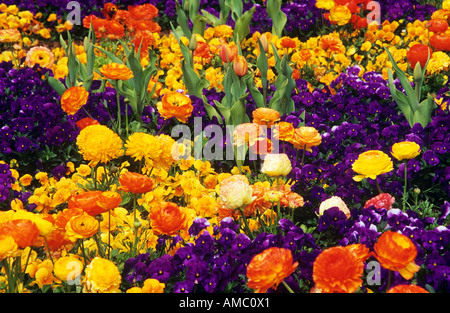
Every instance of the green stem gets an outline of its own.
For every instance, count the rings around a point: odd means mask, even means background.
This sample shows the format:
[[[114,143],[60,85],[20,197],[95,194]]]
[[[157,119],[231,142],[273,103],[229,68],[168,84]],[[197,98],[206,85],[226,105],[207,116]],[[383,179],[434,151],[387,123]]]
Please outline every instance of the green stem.
[[[115,86],[116,92],[117,110],[117,122],[118,124],[117,131],[119,134],[119,130],[121,127],[121,116],[120,99],[120,95],[116,83]]]
[[[380,187],[376,178],[375,177],[375,181],[377,189],[380,195],[381,194],[383,193]]]
[[[304,162],[305,154],[306,144],[303,149],[303,152],[301,162],[301,166],[303,166]]]
[[[392,272],[393,271],[389,270],[388,279],[386,290],[386,293],[390,288],[390,287],[392,279]]]
[[[109,209],[108,214],[108,220],[109,218],[108,223],[108,258],[110,261],[111,255],[111,246],[110,241],[111,225],[111,212]]]
[[[294,292],[284,280],[282,282],[285,287],[290,293],[294,293]]]
[[[280,206],[280,200],[278,200],[277,203],[277,219],[276,217],[277,222],[277,224],[280,219],[280,213],[281,215]],[[276,182],[277,190],[279,193],[279,179],[280,178],[276,177]]]
[[[406,208],[406,204],[407,188],[407,163],[405,160],[404,167],[404,180],[405,180],[404,184],[403,199],[403,210],[407,209]]]
[[[247,233],[249,238],[252,240],[253,240],[253,236],[251,231],[247,220],[244,214],[244,212],[243,208],[240,208],[239,210],[241,213],[242,218],[244,223],[245,229]]]
[[[49,256],[50,259],[53,264],[54,264],[54,262],[50,251],[46,237],[44,237],[44,239],[46,246]]]

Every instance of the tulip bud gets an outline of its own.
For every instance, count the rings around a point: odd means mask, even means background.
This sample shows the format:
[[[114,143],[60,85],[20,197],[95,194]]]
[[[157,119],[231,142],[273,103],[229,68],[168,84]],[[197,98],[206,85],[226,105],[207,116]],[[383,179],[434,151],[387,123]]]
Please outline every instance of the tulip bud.
[[[223,64],[224,63],[232,62],[235,58],[238,52],[237,46],[233,43],[231,44],[223,44],[220,51],[220,56],[222,60]]]
[[[265,34],[263,34],[259,39],[264,50],[264,52],[268,52],[268,42],[267,38]]]
[[[189,48],[192,52],[193,51],[197,48],[197,37],[195,33],[194,34],[193,33],[189,42]]]
[[[233,61],[233,69],[238,76],[241,77],[246,75],[248,71],[248,66],[245,57],[241,56],[242,55],[237,55]]]

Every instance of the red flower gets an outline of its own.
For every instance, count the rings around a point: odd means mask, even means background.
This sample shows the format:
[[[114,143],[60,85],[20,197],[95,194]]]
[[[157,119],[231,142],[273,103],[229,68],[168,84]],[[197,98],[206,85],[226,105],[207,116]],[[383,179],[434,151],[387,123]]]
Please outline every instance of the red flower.
[[[391,209],[394,202],[395,202],[395,198],[389,194],[387,193],[382,193],[370,199],[365,203],[364,208],[368,208],[369,206],[374,205],[377,209],[381,209],[383,208],[387,210]]]
[[[76,124],[80,129],[81,130],[88,126],[93,125],[99,125],[99,123],[98,121],[93,119],[89,117],[86,117],[76,122]]]
[[[417,62],[419,62],[422,68],[424,68],[426,63],[428,59],[428,53],[429,51],[430,59],[433,52],[433,51],[428,45],[422,44],[415,44],[408,50],[407,55],[407,59],[413,69],[415,68]]]
[[[150,177],[137,173],[131,172],[127,172],[120,175],[119,180],[121,185],[120,189],[126,192],[131,192],[136,194],[139,193],[144,193],[148,192],[152,190],[154,185],[153,181]]]

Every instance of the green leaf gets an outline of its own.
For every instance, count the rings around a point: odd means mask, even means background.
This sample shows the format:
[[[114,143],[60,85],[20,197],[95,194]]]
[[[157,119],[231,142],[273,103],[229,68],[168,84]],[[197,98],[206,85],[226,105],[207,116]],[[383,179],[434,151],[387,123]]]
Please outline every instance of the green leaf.
[[[215,27],[222,24],[221,20],[212,14],[208,12],[207,11],[202,9],[201,11],[203,16],[207,19],[206,22],[214,27]]]
[[[184,10],[177,4],[176,6],[177,16],[177,22],[181,29],[183,33],[183,35],[189,38],[191,37],[192,33],[189,27],[188,23],[188,19]]]
[[[263,89],[268,87],[267,86],[268,82],[267,76],[268,70],[268,60],[264,50],[264,48],[261,42],[258,37],[258,41],[260,52],[257,58],[257,66],[260,71],[261,75],[261,80]]]
[[[215,116],[222,125],[223,122],[222,118],[220,115],[214,107],[208,103],[205,96],[202,96],[204,106],[209,118],[211,119]]]
[[[272,19],[272,33],[278,36],[278,38],[281,38],[284,27],[287,21],[287,18],[285,14],[281,9],[281,6],[282,0],[267,0],[266,8],[268,16]]]
[[[396,88],[394,83],[393,82],[393,77],[392,72],[388,67],[388,79],[389,83],[388,83],[391,93],[392,96],[395,101],[411,127],[413,126],[412,121],[413,112],[411,107],[409,104],[407,99],[405,95]]]
[[[412,120],[413,118],[413,126],[416,122],[421,124],[423,128],[425,128],[431,120],[431,115],[432,113],[437,107],[434,100],[431,95],[428,94],[427,98],[423,101],[419,105],[417,110],[415,111]]]
[[[221,103],[215,100],[214,101],[215,103],[217,108],[224,118],[225,120],[225,124],[227,125],[231,124],[230,121],[231,114],[231,110],[228,106],[224,105]]]
[[[249,122],[249,119],[246,113],[246,108],[245,101],[241,98],[234,103],[230,110],[231,115],[231,119],[232,125],[236,126],[240,124]],[[246,94],[244,98],[248,95]]]
[[[249,10],[247,11],[239,17],[235,24],[234,32],[233,33],[233,37],[236,42],[238,42],[237,38],[242,39],[246,38],[246,37],[250,32],[250,30],[249,25],[251,21],[256,8],[256,6],[254,6]]]
[[[47,79],[48,82],[53,89],[61,96],[66,90],[66,88],[63,83],[62,83],[57,79],[53,77],[49,76]]]

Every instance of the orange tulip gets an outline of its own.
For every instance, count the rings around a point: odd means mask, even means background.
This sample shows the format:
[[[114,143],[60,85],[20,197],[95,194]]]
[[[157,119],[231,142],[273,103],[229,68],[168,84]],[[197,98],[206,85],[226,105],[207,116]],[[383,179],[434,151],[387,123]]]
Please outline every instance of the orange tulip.
[[[245,57],[241,56],[242,55],[237,55],[234,59],[232,63],[233,65],[233,69],[238,76],[241,77],[246,75],[248,71],[248,65],[246,60]]]
[[[133,172],[127,172],[120,175],[119,180],[121,185],[120,189],[126,192],[131,192],[135,194],[146,193],[152,190],[154,186],[153,180],[149,177],[145,175]]]
[[[449,26],[446,20],[431,20],[430,21],[426,23],[426,26],[429,30],[430,31],[437,33],[445,32],[448,28]]]
[[[265,293],[270,288],[277,289],[278,285],[286,278],[290,276],[298,266],[298,262],[293,263],[293,257],[291,252],[289,249],[274,247],[272,247],[265,250],[259,254],[253,257],[247,268],[248,287],[254,289],[256,293]]]
[[[382,267],[393,271],[397,271],[406,279],[411,279],[420,267],[414,263],[414,261],[417,255],[417,249],[413,242],[405,235],[391,231],[387,231],[380,236],[374,246],[375,256],[380,263]]]
[[[162,201],[159,204],[152,208],[150,215],[150,220],[151,226],[153,231],[156,235],[163,234],[171,236],[176,234],[179,231],[187,227],[187,220],[186,215],[183,209],[179,207],[176,203]]]
[[[237,57],[238,49],[235,43],[230,43],[232,44],[224,44],[221,46],[220,55],[221,58],[224,64],[225,63],[231,62],[235,59],[236,55]]]

